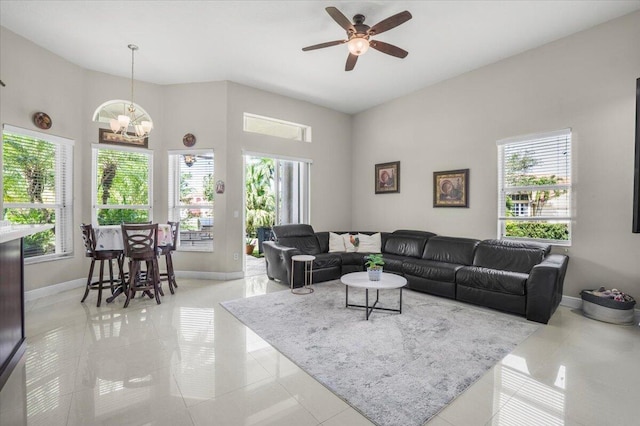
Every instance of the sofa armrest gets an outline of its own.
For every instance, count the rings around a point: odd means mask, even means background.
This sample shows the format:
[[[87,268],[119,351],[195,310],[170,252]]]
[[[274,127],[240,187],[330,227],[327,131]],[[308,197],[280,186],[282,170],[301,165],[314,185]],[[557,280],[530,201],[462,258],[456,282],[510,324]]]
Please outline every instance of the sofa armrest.
[[[272,241],[265,241],[263,244],[263,250],[265,257],[267,275],[269,279],[276,279],[289,285],[291,274],[291,257],[295,255],[303,254],[301,251],[295,248],[284,246]]]
[[[563,291],[563,284],[569,259],[568,255],[552,254],[545,257],[543,261],[533,267],[529,275],[526,286],[527,294],[526,319],[546,324],[560,303]]]

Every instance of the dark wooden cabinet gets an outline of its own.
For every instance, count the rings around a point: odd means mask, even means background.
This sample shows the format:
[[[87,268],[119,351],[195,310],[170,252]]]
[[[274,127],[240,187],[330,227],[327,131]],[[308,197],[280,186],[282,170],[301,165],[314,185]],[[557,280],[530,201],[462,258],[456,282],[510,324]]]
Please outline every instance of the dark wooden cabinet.
[[[26,349],[24,322],[24,275],[22,238],[19,238],[0,243],[0,389],[1,389]]]

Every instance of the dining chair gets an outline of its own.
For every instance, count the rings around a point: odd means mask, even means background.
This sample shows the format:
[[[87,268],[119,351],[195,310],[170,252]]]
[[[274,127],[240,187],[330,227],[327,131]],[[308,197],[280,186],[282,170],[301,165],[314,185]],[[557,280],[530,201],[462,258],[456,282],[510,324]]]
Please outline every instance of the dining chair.
[[[158,253],[158,224],[121,224],[124,252],[124,256],[128,259],[129,273],[128,281],[126,291],[126,299],[124,307],[128,307],[130,300],[135,297],[136,292],[141,291],[156,299],[157,304],[161,304],[160,297],[162,294],[157,257]],[[146,264],[146,271],[142,272],[142,263]]]
[[[113,265],[112,261],[116,260],[119,270],[119,275],[120,283],[124,281],[122,258],[122,250],[96,250],[96,234],[91,224],[83,224],[80,226],[85,248],[85,256],[91,258],[91,262],[84,295],[81,301],[83,303],[91,290],[98,290],[97,307],[100,307],[102,298],[102,289],[110,286],[112,296],[115,291],[115,286],[113,272]],[[99,277],[97,281],[92,280],[96,261],[100,261]],[[108,260],[109,270],[109,282],[104,282],[104,262]]]
[[[166,272],[160,274],[161,280],[167,280],[171,294],[175,293],[174,289],[178,287],[175,276],[172,259],[172,253],[177,249],[177,240],[179,232],[179,222],[172,222],[167,222],[170,227],[171,237],[171,244],[159,247],[160,253],[165,257],[166,267]]]

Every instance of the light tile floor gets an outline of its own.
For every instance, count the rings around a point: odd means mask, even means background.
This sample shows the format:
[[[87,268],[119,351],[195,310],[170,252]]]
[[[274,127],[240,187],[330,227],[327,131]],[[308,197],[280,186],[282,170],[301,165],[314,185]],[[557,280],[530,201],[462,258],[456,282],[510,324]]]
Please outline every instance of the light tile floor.
[[[125,311],[122,296],[112,304],[95,308],[96,293],[92,293],[85,304],[80,304],[81,288],[28,303],[26,309],[27,352],[0,393],[0,425],[224,425],[293,425],[355,426],[372,424],[243,325],[217,303],[221,301],[288,289],[285,285],[270,281],[264,275],[226,282],[180,279],[176,295],[166,295],[159,306],[153,300],[136,298]],[[541,328],[429,422],[430,426],[515,425],[640,425],[638,384],[640,380],[640,329],[636,326],[617,326],[586,319],[577,312],[561,306],[548,325]]]

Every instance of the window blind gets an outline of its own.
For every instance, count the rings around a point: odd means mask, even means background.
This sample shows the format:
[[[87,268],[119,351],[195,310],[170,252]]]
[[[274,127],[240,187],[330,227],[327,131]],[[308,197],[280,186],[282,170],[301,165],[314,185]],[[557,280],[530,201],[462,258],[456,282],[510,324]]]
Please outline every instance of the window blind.
[[[53,229],[25,237],[24,242],[25,258],[44,260],[71,254],[73,250],[73,153],[74,141],[68,139],[6,125],[3,128],[2,174],[3,184],[3,219],[18,224],[53,224]]]
[[[121,149],[117,147],[108,147],[104,145],[96,145],[93,149],[93,180],[92,185],[93,215],[92,222],[101,225],[115,225],[123,223],[140,223],[153,220],[152,209],[152,152],[145,150]]]
[[[169,192],[168,202],[169,220],[180,222],[180,233],[178,249],[184,251],[213,251],[214,202],[216,189],[216,183],[214,175],[214,152],[210,150],[192,150],[190,151],[170,151],[168,156],[169,172],[169,180],[168,184]]]
[[[562,131],[503,140],[498,142],[498,220],[499,238],[514,238],[545,241],[561,244],[569,244],[571,240],[571,133],[570,128]]]

